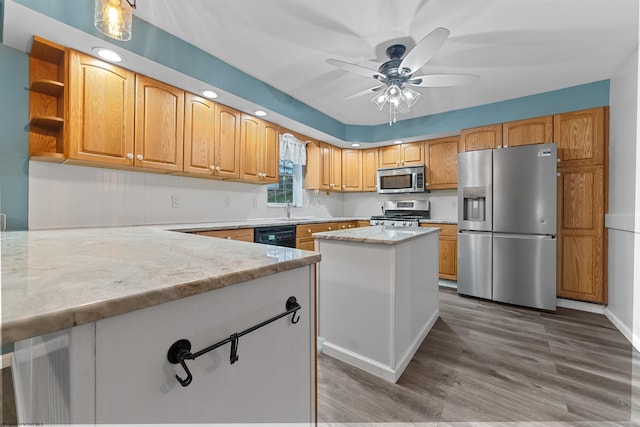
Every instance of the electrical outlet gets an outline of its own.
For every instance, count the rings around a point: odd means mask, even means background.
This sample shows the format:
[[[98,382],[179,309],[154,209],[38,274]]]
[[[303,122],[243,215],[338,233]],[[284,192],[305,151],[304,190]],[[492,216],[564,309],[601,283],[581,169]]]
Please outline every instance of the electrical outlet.
[[[176,194],[171,196],[171,204],[172,208],[181,208],[181,196]]]

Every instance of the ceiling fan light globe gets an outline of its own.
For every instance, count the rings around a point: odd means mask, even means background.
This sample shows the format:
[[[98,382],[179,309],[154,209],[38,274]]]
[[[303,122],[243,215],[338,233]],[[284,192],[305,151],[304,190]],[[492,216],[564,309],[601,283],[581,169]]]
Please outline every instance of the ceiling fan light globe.
[[[420,93],[412,89],[406,87],[402,89],[401,96],[409,108],[409,109],[416,103],[420,96]]]
[[[386,103],[388,98],[386,92],[378,94],[376,94],[371,100],[371,102],[375,105],[378,110],[382,111],[383,108]]]

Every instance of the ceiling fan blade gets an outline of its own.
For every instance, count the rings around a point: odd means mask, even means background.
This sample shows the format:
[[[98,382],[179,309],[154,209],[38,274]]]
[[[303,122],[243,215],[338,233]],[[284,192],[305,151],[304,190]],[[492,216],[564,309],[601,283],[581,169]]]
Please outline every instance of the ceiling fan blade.
[[[369,94],[372,94],[384,88],[386,86],[384,85],[379,85],[381,86],[372,87],[349,96],[340,100],[339,101],[339,102],[343,102],[362,96]]]
[[[457,86],[469,84],[479,79],[480,76],[468,74],[440,74],[438,75],[430,75],[416,76],[407,81],[407,83],[413,86],[424,87],[442,87]]]
[[[410,71],[404,74],[411,74],[415,72],[430,60],[437,52],[448,37],[450,33],[448,29],[442,27],[438,27],[426,36],[409,52],[407,54],[399,66],[399,70],[409,69]]]
[[[377,78],[385,78],[385,76],[376,71],[350,63],[334,59],[327,59],[326,63],[341,69],[368,77]]]

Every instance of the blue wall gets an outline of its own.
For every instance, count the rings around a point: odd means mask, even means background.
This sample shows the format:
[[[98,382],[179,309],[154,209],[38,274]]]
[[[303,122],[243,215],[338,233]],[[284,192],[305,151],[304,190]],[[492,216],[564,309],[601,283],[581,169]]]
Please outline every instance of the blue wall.
[[[28,222],[28,126],[29,119],[28,106],[29,102],[28,89],[28,81],[29,63],[27,54],[0,44],[0,210],[7,215],[7,228],[11,230],[27,230]]]

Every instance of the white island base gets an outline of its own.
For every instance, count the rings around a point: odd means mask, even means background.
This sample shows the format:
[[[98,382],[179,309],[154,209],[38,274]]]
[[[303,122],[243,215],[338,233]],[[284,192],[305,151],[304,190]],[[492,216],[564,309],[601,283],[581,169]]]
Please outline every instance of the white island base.
[[[316,239],[316,250],[322,253],[322,262],[318,264],[318,311],[319,333],[324,353],[394,383],[398,380],[439,316],[438,299],[438,228],[401,229],[401,228],[370,227],[313,234]]]

